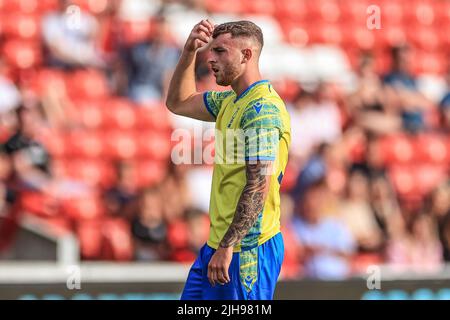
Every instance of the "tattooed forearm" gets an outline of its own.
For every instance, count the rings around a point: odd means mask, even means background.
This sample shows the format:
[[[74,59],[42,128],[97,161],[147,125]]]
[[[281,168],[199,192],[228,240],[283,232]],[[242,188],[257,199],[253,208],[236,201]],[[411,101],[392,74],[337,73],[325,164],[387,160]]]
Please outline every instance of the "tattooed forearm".
[[[263,208],[270,180],[270,175],[266,174],[270,171],[271,162],[259,161],[259,160],[254,164],[246,163],[246,172],[247,182],[241,194],[232,223],[221,241],[220,246],[225,248],[237,245],[245,236],[256,221],[259,214]]]

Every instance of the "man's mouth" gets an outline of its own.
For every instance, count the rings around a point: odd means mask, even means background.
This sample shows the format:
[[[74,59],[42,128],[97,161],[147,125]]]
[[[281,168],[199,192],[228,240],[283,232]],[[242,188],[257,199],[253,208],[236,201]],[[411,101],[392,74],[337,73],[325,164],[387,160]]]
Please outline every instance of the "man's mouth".
[[[216,73],[220,70],[217,68],[213,67],[211,68],[214,73]]]

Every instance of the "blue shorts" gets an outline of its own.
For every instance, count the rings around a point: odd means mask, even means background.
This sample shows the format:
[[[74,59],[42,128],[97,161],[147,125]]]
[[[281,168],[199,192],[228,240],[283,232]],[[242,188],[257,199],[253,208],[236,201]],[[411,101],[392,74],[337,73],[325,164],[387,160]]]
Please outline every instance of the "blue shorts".
[[[216,284],[213,288],[210,284],[207,277],[208,265],[211,258],[216,250],[206,245],[204,245],[190,270],[181,298],[181,300],[272,300],[284,257],[284,245],[281,233],[279,233],[261,245],[252,249],[234,253],[229,269],[229,273],[231,281],[224,285]]]

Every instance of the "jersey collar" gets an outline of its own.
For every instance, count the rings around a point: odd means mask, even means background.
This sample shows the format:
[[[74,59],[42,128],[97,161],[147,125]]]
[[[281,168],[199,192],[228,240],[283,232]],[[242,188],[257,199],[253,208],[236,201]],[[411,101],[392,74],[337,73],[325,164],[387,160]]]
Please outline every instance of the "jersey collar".
[[[255,82],[248,87],[234,100],[234,104],[235,103],[240,99],[246,95],[251,89],[260,84],[265,83],[269,83],[269,80],[260,80],[256,82]]]

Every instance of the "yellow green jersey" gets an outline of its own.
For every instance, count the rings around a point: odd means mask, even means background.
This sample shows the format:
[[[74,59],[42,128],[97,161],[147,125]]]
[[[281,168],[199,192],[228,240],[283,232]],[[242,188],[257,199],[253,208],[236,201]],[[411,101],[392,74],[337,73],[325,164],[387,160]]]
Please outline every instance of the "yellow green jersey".
[[[207,244],[216,250],[219,244],[232,222],[240,196],[246,184],[246,178],[245,161],[266,160],[273,160],[269,190],[265,202],[263,210],[259,215],[256,222],[239,245],[235,246],[234,252],[250,249],[262,244],[280,232],[280,197],[279,190],[288,159],[288,151],[291,139],[290,118],[283,101],[273,88],[269,81],[263,80],[254,83],[238,96],[232,90],[220,92],[212,91],[205,92],[203,97],[205,106],[214,117],[216,121],[215,152],[214,165],[209,213],[211,222],[210,233]],[[244,161],[238,161],[242,155]],[[239,133],[233,136],[235,132]]]

